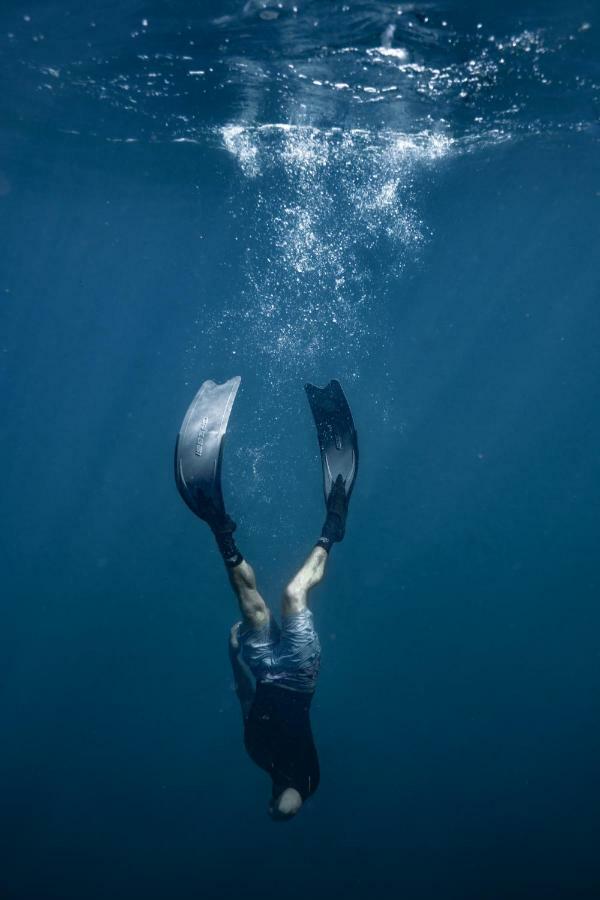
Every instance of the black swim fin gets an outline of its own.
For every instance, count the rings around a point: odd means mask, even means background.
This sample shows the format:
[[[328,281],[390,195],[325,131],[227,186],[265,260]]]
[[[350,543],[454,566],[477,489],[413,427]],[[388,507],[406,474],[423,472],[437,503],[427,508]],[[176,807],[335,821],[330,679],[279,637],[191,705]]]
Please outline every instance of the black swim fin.
[[[322,462],[325,502],[327,506],[334,485],[339,475],[342,476],[347,501],[349,501],[357,475],[359,454],[357,436],[350,408],[340,384],[337,380],[332,380],[325,388],[319,388],[311,384],[306,384],[305,388],[316,426]]]
[[[210,380],[203,383],[187,411],[178,436],[175,449],[175,478],[178,489],[184,501],[195,514],[210,524],[226,516],[223,500],[221,482],[221,469],[223,442],[234,401],[241,381],[241,377],[237,376],[220,385]]]

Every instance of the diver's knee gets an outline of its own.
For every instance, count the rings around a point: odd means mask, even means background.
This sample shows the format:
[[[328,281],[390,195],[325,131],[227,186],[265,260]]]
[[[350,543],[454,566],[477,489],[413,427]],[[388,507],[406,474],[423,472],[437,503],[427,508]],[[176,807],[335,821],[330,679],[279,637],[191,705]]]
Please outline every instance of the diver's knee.
[[[307,602],[307,596],[306,591],[298,588],[292,583],[286,586],[283,595],[283,606],[285,613],[290,614],[300,612],[306,608]]]
[[[260,602],[256,601],[246,601],[243,605],[242,609],[245,621],[251,628],[256,629],[262,628],[268,624],[270,617],[270,613],[268,608],[262,599]]]

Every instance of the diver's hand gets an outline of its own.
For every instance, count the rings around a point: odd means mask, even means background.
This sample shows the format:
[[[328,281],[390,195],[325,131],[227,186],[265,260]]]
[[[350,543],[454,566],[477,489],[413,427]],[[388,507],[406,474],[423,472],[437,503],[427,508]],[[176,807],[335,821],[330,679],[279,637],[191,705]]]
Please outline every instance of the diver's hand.
[[[239,642],[238,633],[239,627],[242,623],[239,621],[232,626],[230,633],[229,643],[230,651],[237,654],[239,650]]]

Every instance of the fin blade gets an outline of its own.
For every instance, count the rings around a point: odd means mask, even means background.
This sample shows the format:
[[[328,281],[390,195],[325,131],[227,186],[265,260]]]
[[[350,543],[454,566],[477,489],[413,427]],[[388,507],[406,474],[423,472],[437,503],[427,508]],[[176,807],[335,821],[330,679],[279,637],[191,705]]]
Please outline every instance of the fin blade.
[[[316,427],[322,463],[324,496],[327,504],[333,484],[341,473],[346,489],[346,494],[349,500],[354,485],[358,469],[358,441],[351,410],[339,381],[333,380],[322,389],[307,382],[305,389]]]
[[[209,379],[204,382],[195,396],[186,413],[177,438],[175,450],[175,478],[178,489],[183,499],[191,510],[202,517],[200,512],[203,501],[210,500],[220,513],[224,511],[221,481],[221,470],[223,443],[229,419],[241,380],[239,375],[220,385]]]

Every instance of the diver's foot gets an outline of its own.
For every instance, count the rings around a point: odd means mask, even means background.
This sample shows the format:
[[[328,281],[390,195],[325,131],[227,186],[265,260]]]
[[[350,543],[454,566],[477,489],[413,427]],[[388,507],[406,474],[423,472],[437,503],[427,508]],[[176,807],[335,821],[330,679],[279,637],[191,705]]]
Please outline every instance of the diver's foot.
[[[206,497],[199,492],[195,499],[197,512],[200,518],[207,523],[215,535],[222,534],[232,534],[235,530],[236,524],[227,514],[224,510],[218,508],[212,499]]]
[[[224,512],[215,524],[211,526],[220,553],[227,568],[233,568],[239,565],[242,561],[243,557],[236,544],[233,534],[237,527],[235,521]]]
[[[318,543],[329,551],[331,544],[342,541],[345,534],[345,527],[348,508],[348,499],[346,495],[345,484],[344,479],[340,473],[333,485],[327,503],[327,516],[322,530],[321,537]]]
[[[213,532],[220,553],[227,567],[232,568],[240,564],[243,558],[236,545],[233,535],[237,527],[236,523],[224,510],[217,507],[212,499],[197,496],[195,508],[199,517],[207,523]]]
[[[222,536],[232,536],[237,527],[237,523],[226,513],[221,514],[220,513],[213,523],[209,523],[217,539]]]
[[[243,558],[237,547],[233,534],[237,524],[225,514],[225,517],[213,531],[219,551],[227,567],[232,568],[240,564]]]

